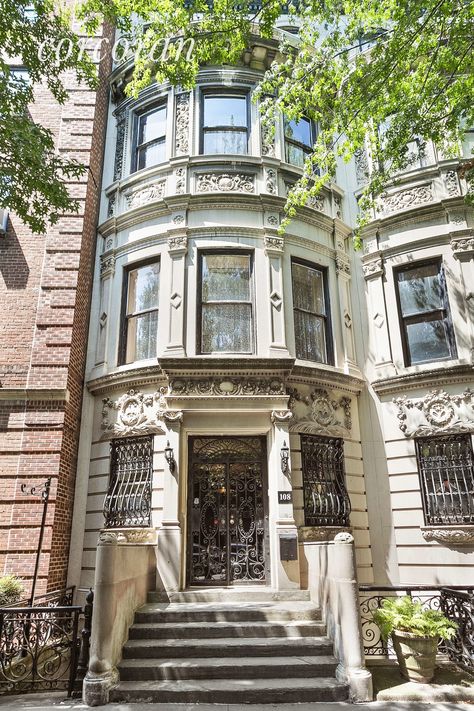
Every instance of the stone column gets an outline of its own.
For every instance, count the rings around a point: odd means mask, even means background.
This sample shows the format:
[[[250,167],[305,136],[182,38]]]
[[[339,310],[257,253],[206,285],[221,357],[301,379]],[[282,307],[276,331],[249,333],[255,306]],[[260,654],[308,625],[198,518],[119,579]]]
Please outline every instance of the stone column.
[[[349,260],[347,255],[340,250],[341,242],[343,247],[343,236],[336,233],[336,269],[338,288],[340,313],[340,317],[342,326],[342,338],[344,354],[344,369],[346,373],[359,373],[356,361],[355,348],[352,324],[350,288],[351,273]]]
[[[264,238],[265,252],[268,259],[269,275],[270,303],[270,322],[271,326],[270,343],[270,354],[279,356],[288,355],[288,351],[286,342],[285,323],[284,300],[282,266],[282,260],[284,248],[284,241],[282,237],[266,234]],[[271,213],[266,215],[266,222],[271,227],[277,227],[279,219],[276,214]]]
[[[180,590],[180,578],[182,547],[181,530],[179,518],[179,487],[180,451],[180,433],[183,416],[182,411],[167,410],[162,414],[167,427],[167,441],[173,450],[174,462],[171,466],[165,460],[164,465],[163,500],[163,514],[162,525],[158,532],[157,563],[157,588],[169,592],[174,592]]]
[[[297,529],[294,517],[292,497],[291,464],[290,454],[288,450],[288,471],[283,473],[281,462],[281,449],[285,446],[289,448],[289,428],[288,424],[292,417],[291,410],[272,411],[271,418],[273,425],[273,438],[272,451],[269,460],[270,469],[269,474],[269,505],[271,542],[272,584],[276,589],[285,590],[300,588],[298,560],[282,561],[280,554],[280,540],[281,536],[294,538],[294,544],[298,551],[297,538]],[[278,498],[279,492],[288,492],[291,501],[287,503],[279,503]]]
[[[182,357],[186,356],[185,344],[184,321],[185,281],[185,260],[187,252],[187,237],[184,225],[186,220],[184,213],[176,213],[172,218],[174,228],[169,230],[168,246],[171,263],[169,306],[169,320],[168,343],[166,347],[166,356]]]
[[[384,267],[382,254],[378,251],[363,259],[363,272],[367,285],[367,300],[370,335],[373,345],[372,349],[375,356],[374,365],[375,370],[385,377],[394,376],[396,372],[392,357],[385,301],[384,286],[383,287]]]

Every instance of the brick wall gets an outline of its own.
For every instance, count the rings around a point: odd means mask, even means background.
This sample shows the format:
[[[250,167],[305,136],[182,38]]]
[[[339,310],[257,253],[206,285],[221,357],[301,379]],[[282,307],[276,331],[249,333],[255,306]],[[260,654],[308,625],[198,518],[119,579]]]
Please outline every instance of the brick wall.
[[[31,110],[33,118],[52,130],[60,153],[79,158],[89,169],[81,178],[69,184],[71,192],[80,202],[79,213],[64,216],[43,235],[34,235],[13,215],[6,237],[0,237],[0,414],[0,573],[19,574],[29,586],[33,574],[42,510],[41,499],[21,492],[22,483],[40,488],[47,477],[53,477],[37,592],[57,589],[66,583],[82,398],[101,173],[108,100],[107,78],[111,64],[105,61],[100,64],[100,82],[97,92],[79,84],[72,73],[64,80],[70,91],[69,101],[62,108],[56,105],[43,87],[36,88],[36,101]]]

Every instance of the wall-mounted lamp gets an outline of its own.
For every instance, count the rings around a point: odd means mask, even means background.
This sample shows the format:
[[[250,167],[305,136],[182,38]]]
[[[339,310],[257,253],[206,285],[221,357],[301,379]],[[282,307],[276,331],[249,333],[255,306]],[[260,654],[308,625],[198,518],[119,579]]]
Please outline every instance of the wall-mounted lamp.
[[[175,470],[176,466],[176,462],[175,462],[173,449],[170,446],[169,441],[167,441],[167,445],[164,451],[165,457],[169,467],[170,472],[173,473]]]
[[[281,470],[284,475],[289,474],[289,452],[290,452],[289,448],[286,444],[286,442],[284,442],[280,452],[281,460]]]

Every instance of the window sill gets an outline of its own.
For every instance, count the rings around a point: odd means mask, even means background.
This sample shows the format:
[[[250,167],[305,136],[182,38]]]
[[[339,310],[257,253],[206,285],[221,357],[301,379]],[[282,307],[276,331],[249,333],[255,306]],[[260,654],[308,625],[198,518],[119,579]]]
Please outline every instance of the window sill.
[[[427,526],[421,527],[421,532],[423,537],[426,541],[439,543],[451,546],[474,546],[474,525],[464,525],[433,526]]]

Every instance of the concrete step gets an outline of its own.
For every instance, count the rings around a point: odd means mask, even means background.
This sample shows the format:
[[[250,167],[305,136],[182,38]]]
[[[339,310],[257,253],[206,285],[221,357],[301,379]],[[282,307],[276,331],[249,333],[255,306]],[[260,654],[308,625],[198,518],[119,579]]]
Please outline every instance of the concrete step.
[[[111,702],[134,703],[134,702],[189,703],[283,703],[294,702],[296,698],[299,702],[342,701],[348,698],[348,687],[334,679],[323,678],[313,679],[271,679],[218,679],[179,681],[122,681],[111,693],[110,698]]]
[[[191,588],[181,592],[173,592],[169,593],[157,592],[149,592],[148,597],[148,603],[161,602],[185,603],[190,602],[216,602],[249,601],[247,600],[258,601],[310,601],[310,591],[304,590],[280,591],[260,586],[240,586],[242,587],[218,588],[207,589],[199,588]]]
[[[322,622],[310,620],[293,620],[276,622],[247,621],[241,622],[216,621],[211,624],[207,622],[165,623],[137,623],[132,626],[129,633],[129,639],[204,639],[224,637],[228,638],[235,637],[239,638],[254,637],[300,637],[325,635],[326,629]]]
[[[169,658],[165,660],[149,659],[142,659],[122,660],[119,666],[120,678],[123,681],[156,680],[210,679],[301,678],[329,677],[334,676],[337,662],[333,656],[316,656],[294,657],[287,656],[266,658],[256,657],[244,657],[196,659],[192,658]]]
[[[282,637],[278,638],[230,638],[179,640],[167,639],[129,639],[123,648],[123,659],[149,659],[177,657],[237,657],[258,656],[262,657],[275,656],[330,656],[333,652],[332,645],[329,639],[325,637]]]
[[[295,620],[321,620],[321,612],[313,603],[304,601],[284,602],[263,602],[211,603],[154,603],[143,605],[135,614],[135,623],[154,623],[206,622],[226,621],[230,622],[249,621],[274,621],[279,622]]]

